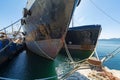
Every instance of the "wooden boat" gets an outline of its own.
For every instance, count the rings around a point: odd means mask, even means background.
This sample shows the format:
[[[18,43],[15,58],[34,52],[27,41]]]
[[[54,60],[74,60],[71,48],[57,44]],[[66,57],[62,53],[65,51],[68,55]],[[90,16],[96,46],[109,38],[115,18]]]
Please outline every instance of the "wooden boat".
[[[81,60],[85,59],[91,56],[93,52],[96,47],[97,41],[101,31],[101,26],[99,25],[84,25],[86,26],[81,26],[69,28],[69,29],[66,36],[65,40],[67,45],[67,47],[70,53],[73,58],[75,57],[77,60],[77,58]],[[62,54],[66,53],[65,49],[65,47],[63,47],[60,52],[60,53],[64,53]],[[66,55],[68,54],[64,54]]]
[[[64,39],[66,35],[67,29],[69,25],[71,18],[76,6],[77,6],[80,1],[81,0],[28,0],[27,5],[23,12],[24,13],[23,17],[25,17],[21,20],[21,24],[24,25],[23,29],[24,31],[27,48],[33,52],[48,59],[52,59],[53,60],[57,55],[60,49],[62,48],[63,44],[62,39]]]

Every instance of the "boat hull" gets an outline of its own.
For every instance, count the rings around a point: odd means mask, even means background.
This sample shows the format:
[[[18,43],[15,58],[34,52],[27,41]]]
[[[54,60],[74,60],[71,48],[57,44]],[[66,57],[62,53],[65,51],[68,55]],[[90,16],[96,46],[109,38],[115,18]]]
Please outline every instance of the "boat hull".
[[[69,25],[70,21],[71,18],[76,5],[77,5],[77,0],[36,0],[33,2],[32,3],[30,7],[29,3],[28,1],[28,5],[26,7],[27,11],[24,11],[24,18],[25,16],[23,23],[24,21],[24,26],[23,28],[25,35],[26,44],[28,49],[29,49],[33,52],[37,54],[53,60],[56,56],[61,48],[63,44],[62,40],[65,38],[66,32]]]
[[[24,45],[20,44],[17,44],[9,41],[9,39],[4,39],[0,40],[0,68],[2,65],[3,64],[7,61],[11,59],[17,54],[22,51],[23,51]],[[7,46],[7,47],[6,48],[6,46]]]
[[[50,59],[54,59],[57,55],[58,51],[59,53],[59,49],[61,49],[62,45],[62,43],[60,39],[55,39],[51,40],[52,39],[48,40],[36,41],[26,42],[27,46],[30,46],[28,47],[31,51],[32,49],[32,52],[37,54],[41,56],[46,58],[46,57]],[[48,54],[45,53],[50,53]],[[47,45],[47,46],[46,47],[46,45]],[[59,45],[59,46],[58,47],[58,45]],[[56,48],[56,46],[57,46],[57,47]],[[53,55],[53,53],[54,53],[54,54]]]
[[[90,57],[93,53],[96,47],[97,41],[101,31],[101,26],[99,25],[85,25],[87,26],[82,26],[74,27],[69,29],[67,34],[66,36],[66,40],[65,38],[67,46],[67,47],[70,53],[73,58],[78,58],[80,60],[86,59]],[[66,53],[65,46],[61,49],[60,53],[67,55],[68,54],[64,54]]]

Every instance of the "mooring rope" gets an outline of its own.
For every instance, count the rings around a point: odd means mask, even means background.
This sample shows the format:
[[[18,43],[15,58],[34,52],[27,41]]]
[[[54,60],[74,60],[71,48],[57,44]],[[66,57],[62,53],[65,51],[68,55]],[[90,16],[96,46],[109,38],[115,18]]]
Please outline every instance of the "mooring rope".
[[[113,56],[119,53],[120,53],[120,46],[114,50],[109,54],[102,58],[101,61],[103,62],[107,61],[113,57],[115,57]]]
[[[60,77],[59,79],[61,80],[65,80],[67,78],[76,71],[80,69],[87,69],[89,68],[80,68],[81,66],[82,65],[78,65],[76,66],[71,70],[68,72],[67,72]],[[84,62],[86,61],[85,59]],[[84,64],[84,63],[83,62],[83,64]]]
[[[20,80],[18,79],[14,79],[10,78],[0,77],[1,80]]]
[[[52,60],[53,60],[55,59],[46,54],[46,52],[38,45],[37,41],[33,41],[35,42],[34,43],[37,47],[43,54],[40,56],[46,57]],[[34,40],[33,37],[31,38]],[[34,26],[36,26],[35,24]]]
[[[48,80],[52,79],[57,78],[57,76],[53,76],[51,77],[44,78],[36,79],[33,80]],[[0,79],[5,80],[21,80],[19,79],[14,79],[10,78],[0,77]]]
[[[66,52],[68,57],[73,64],[74,62],[74,61],[71,55],[69,50],[68,49],[67,45],[65,41],[65,40],[64,38],[63,42],[65,49]]]
[[[44,78],[38,79],[34,79],[37,80],[48,80],[52,79],[57,78],[57,76],[53,76],[51,77]]]
[[[95,54],[97,59],[100,60],[98,54],[96,50],[96,47],[95,50]]]

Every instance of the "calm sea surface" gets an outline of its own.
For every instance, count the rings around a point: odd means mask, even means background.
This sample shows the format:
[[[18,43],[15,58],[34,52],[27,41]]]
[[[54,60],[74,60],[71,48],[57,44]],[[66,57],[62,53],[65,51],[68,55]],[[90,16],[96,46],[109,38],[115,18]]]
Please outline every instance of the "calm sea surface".
[[[24,51],[21,53],[9,62],[7,63],[9,64],[5,64],[5,66],[1,68],[0,69],[0,79],[3,78],[7,78],[16,79],[25,80],[42,79],[42,78],[47,79],[47,77],[48,77],[52,78],[48,80],[55,80],[59,79],[55,76],[62,76],[60,75],[64,74],[72,69],[73,67],[69,65],[69,59],[66,57],[60,54],[58,56],[55,60],[56,61],[53,61],[47,60],[28,51]],[[116,48],[120,46],[120,41],[98,41],[97,50],[98,54],[100,58],[100,60],[104,56],[116,49]],[[120,70],[120,54],[117,54],[117,55],[104,63],[105,66],[107,66],[112,69],[116,69]]]
[[[118,40],[112,40],[114,41],[110,40],[108,41],[98,41],[97,51],[100,58],[100,59],[104,57],[102,56],[107,56],[105,55],[109,54],[117,48],[120,47],[120,41]],[[120,70],[120,53],[117,54],[113,57],[104,63],[104,65],[109,67],[111,69],[116,69]]]

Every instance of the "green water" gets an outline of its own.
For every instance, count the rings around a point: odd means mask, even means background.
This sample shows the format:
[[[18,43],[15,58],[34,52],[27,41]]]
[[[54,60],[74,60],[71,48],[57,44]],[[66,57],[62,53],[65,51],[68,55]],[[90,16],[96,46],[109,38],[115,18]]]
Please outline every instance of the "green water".
[[[58,80],[58,77],[56,77],[65,73],[65,72],[70,70],[71,68],[71,66],[69,66],[69,59],[66,57],[61,55],[57,55],[59,56],[53,61],[46,59],[43,58],[33,53],[24,51],[17,56],[11,61],[9,62],[5,65],[3,66],[5,67],[0,68],[0,77],[3,78],[17,79],[24,80],[42,79],[45,79],[49,77],[52,78],[48,80]]]
[[[63,74],[67,73],[69,71],[74,67],[69,64],[69,62],[70,62],[68,58],[67,57],[60,54],[57,57],[54,61],[48,60],[41,57],[37,55],[30,52],[27,52],[25,51],[23,52],[17,56],[5,65],[4,67],[0,68],[0,79],[1,80],[1,78],[5,78],[25,80],[26,80],[43,79],[44,77],[44,80],[48,78],[48,77],[52,78],[47,80],[58,80],[58,76],[59,77]],[[97,51],[100,58],[100,59],[104,56],[116,49],[116,48],[120,46],[120,41],[99,41],[97,47]],[[117,69],[120,70],[120,62],[119,64],[120,58],[120,54],[117,54],[117,55],[108,61],[103,64],[108,67],[113,69]],[[77,59],[75,58],[75,60],[79,60]]]

